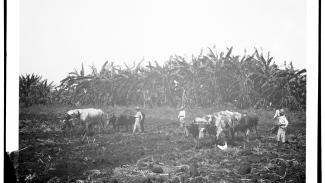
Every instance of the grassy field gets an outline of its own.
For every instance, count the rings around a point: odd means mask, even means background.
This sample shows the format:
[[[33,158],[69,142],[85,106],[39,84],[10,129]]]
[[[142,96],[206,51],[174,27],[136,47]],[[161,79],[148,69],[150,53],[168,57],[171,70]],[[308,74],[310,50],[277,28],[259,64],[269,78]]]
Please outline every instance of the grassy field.
[[[249,143],[244,143],[240,133],[235,145],[230,146],[226,151],[222,151],[216,147],[209,145],[208,140],[198,149],[194,148],[193,138],[184,136],[176,120],[178,112],[175,108],[163,107],[143,110],[146,115],[145,128],[146,132],[142,134],[133,134],[129,132],[121,132],[117,133],[109,129],[101,133],[90,136],[88,140],[82,141],[80,135],[71,136],[63,130],[59,120],[60,116],[70,108],[66,106],[32,106],[31,108],[20,108],[19,131],[19,146],[21,151],[13,156],[20,182],[162,182],[301,182],[305,182],[306,121],[304,112],[288,112],[289,124],[287,135],[289,143],[282,147],[277,147],[274,134],[266,132],[272,127],[274,111],[256,110],[250,110],[257,113],[260,118],[258,128],[261,138],[256,138],[255,132],[251,134]],[[186,111],[189,118],[227,109],[242,112],[241,110],[226,107],[206,108],[208,109],[197,108]],[[125,111],[134,112],[134,107],[101,108],[106,112],[119,114]]]

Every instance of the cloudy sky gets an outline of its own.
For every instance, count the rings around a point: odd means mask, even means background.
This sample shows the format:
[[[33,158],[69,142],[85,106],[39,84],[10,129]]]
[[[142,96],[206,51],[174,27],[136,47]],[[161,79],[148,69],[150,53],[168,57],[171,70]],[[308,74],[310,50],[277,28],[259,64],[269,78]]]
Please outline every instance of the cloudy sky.
[[[93,65],[100,67],[106,60],[121,64],[126,63],[130,65],[133,61],[139,61],[143,58],[147,60],[156,60],[161,64],[173,54],[184,55],[198,54],[202,48],[215,46],[218,52],[226,51],[226,47],[234,46],[234,54],[243,55],[245,48],[248,53],[252,53],[254,47],[270,52],[277,64],[283,64],[284,60],[293,62],[294,66],[298,68],[306,68],[306,8],[304,0],[201,0],[194,1],[188,0],[165,0],[161,1],[149,0],[121,0],[117,1],[99,0],[20,0],[20,52],[19,74],[36,73],[56,83],[56,84],[75,68],[80,69],[82,61],[88,74],[90,70],[88,66]]]

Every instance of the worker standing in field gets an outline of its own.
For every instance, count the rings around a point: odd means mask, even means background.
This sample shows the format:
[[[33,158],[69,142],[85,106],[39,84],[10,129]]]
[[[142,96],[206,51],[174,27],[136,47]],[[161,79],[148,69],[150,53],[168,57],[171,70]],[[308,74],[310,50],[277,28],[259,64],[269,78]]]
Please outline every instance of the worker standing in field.
[[[134,134],[137,130],[142,131],[141,124],[141,122],[143,118],[142,114],[139,107],[136,107],[136,111],[137,111],[135,115],[135,121],[133,131]]]
[[[185,123],[185,110],[184,106],[182,106],[178,116],[178,120],[180,124],[181,127],[184,127]]]
[[[273,117],[278,119],[277,120],[278,130],[276,138],[278,145],[279,146],[282,144],[280,143],[284,143],[286,142],[285,135],[288,124],[288,121],[285,115],[284,114],[284,109],[279,109],[281,110],[277,110],[275,116]]]

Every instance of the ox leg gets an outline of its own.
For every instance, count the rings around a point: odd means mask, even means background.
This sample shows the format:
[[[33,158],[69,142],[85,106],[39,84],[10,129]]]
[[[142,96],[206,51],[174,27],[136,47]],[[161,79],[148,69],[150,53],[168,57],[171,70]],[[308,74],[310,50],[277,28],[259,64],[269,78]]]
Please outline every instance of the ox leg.
[[[248,143],[249,140],[249,137],[250,129],[247,129],[245,135],[245,139]]]
[[[100,121],[100,125],[99,125],[101,129],[101,131],[105,131],[105,122],[103,118],[101,118]]]
[[[230,132],[232,140],[232,143],[236,142],[235,141],[235,133],[233,129],[231,129]]]
[[[101,129],[100,119],[99,121],[98,119],[98,122],[96,124],[97,129],[97,133],[100,133]]]
[[[187,138],[189,135],[188,129],[184,126],[183,128],[182,126],[182,130],[184,130],[184,133]]]
[[[197,140],[198,146],[199,149],[200,147],[200,139]]]
[[[200,145],[199,138],[194,138],[195,144],[195,149],[199,149]]]
[[[222,131],[222,130],[223,129],[219,128],[218,127],[216,135],[217,141],[219,140],[219,137]]]
[[[102,132],[105,132],[105,124],[104,120],[101,119],[100,123],[99,127],[100,126]]]
[[[216,136],[212,136],[212,145],[214,146],[216,143]]]
[[[116,123],[115,125],[114,123],[112,127],[115,132],[117,128],[116,125]]]
[[[210,146],[211,145],[212,148],[216,143],[216,136],[212,135],[209,135],[211,142]]]
[[[132,131],[132,129],[135,124],[133,125],[132,126],[132,122],[129,126],[130,130],[128,131]]]
[[[93,127],[91,123],[87,123],[89,125],[87,127],[88,135],[92,134],[90,133],[94,131],[92,131],[93,129]]]
[[[136,123],[134,123],[133,130],[133,135],[136,131],[137,127]]]
[[[255,129],[256,133],[258,139],[259,137],[257,127],[258,126],[255,126]]]
[[[92,127],[90,123],[88,122],[86,122],[86,128],[87,138],[89,134],[90,136],[90,131]]]
[[[87,121],[85,124],[86,125],[85,128],[86,133],[88,133],[88,130],[89,126]]]
[[[142,119],[140,124],[141,126],[141,132],[144,133],[144,121]]]

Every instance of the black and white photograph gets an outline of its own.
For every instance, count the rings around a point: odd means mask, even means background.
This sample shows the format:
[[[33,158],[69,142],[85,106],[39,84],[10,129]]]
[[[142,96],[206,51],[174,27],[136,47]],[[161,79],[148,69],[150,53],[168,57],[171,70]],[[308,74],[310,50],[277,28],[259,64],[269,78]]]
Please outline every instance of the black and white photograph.
[[[6,129],[6,153],[14,171],[13,177],[17,182],[120,183],[231,183],[316,182],[317,148],[317,88],[310,89],[317,81],[317,67],[311,67],[318,64],[317,45],[317,15],[317,1],[299,0],[145,0],[119,0],[18,0],[17,7],[17,49],[15,53],[8,46],[7,86],[16,90],[6,90],[6,126],[14,125],[16,132]],[[7,35],[16,35],[8,29]],[[316,11],[312,11],[311,4],[316,7]],[[9,37],[8,44],[14,43]],[[10,60],[16,60],[16,66]]]

